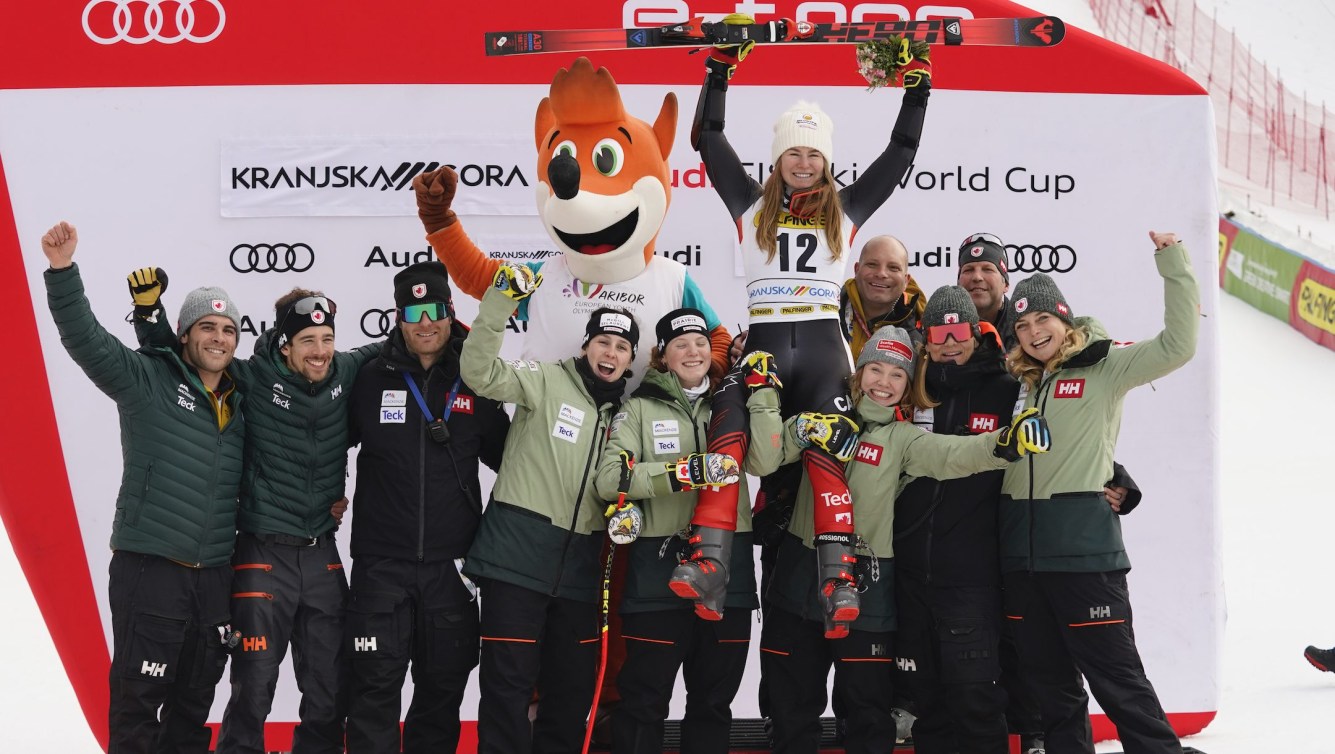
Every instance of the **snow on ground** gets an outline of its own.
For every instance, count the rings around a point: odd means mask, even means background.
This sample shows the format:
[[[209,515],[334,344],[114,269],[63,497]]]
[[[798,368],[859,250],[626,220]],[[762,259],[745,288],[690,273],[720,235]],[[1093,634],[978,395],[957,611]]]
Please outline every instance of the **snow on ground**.
[[[1223,650],[1223,687],[1217,720],[1203,733],[1184,742],[1210,754],[1257,754],[1261,752],[1335,754],[1335,733],[1326,716],[1335,705],[1335,675],[1321,674],[1304,662],[1301,652],[1306,644],[1335,645],[1335,600],[1329,599],[1324,580],[1335,562],[1329,543],[1335,528],[1335,501],[1327,468],[1333,457],[1327,433],[1335,424],[1335,401],[1329,396],[1335,353],[1315,346],[1284,324],[1224,295],[1219,308],[1225,342],[1219,360],[1224,420],[1220,436],[1225,580],[1228,619]],[[5,611],[5,638],[0,643],[0,751],[73,754],[98,752],[6,536],[0,536],[0,601]],[[1224,26],[1237,26],[1259,57],[1277,63],[1288,85],[1335,103],[1335,82],[1326,78],[1326,44],[1335,29],[1335,2],[1292,0],[1282,5],[1246,0],[1201,0],[1203,7],[1216,9]],[[1245,222],[1302,252],[1307,241],[1317,249],[1335,249],[1335,223],[1297,207],[1265,207],[1263,193],[1236,176],[1222,175],[1221,209],[1253,210]],[[1085,0],[1050,0],[1029,5],[1091,31],[1098,31]],[[1121,751],[1120,744],[1099,744],[1098,752]]]

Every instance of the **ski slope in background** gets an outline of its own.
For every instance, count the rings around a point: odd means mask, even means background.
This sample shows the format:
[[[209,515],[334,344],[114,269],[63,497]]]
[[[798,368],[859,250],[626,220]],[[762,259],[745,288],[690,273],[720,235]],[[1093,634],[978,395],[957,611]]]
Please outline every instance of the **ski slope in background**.
[[[1216,720],[1204,733],[1185,741],[1208,754],[1254,754],[1258,752],[1335,753],[1335,729],[1326,718],[1335,701],[1335,675],[1317,673],[1300,655],[1305,644],[1335,645],[1335,600],[1329,599],[1324,578],[1335,563],[1329,542],[1335,526],[1327,428],[1335,426],[1335,402],[1329,394],[1335,353],[1315,346],[1284,324],[1224,295],[1219,308],[1224,343],[1219,359],[1223,413],[1220,477],[1228,616],[1223,658],[1223,691]],[[0,649],[0,751],[80,754],[98,752],[5,534],[0,540],[0,603],[4,609],[4,637]],[[1327,79],[1329,41],[1335,34],[1335,4],[1313,0],[1291,0],[1279,7],[1254,0],[1198,0],[1253,45],[1254,55],[1278,65],[1288,86],[1335,105],[1335,82]],[[1267,208],[1254,201],[1245,181],[1224,174],[1220,209],[1253,209],[1260,214],[1245,221],[1261,233],[1300,235],[1335,256],[1335,223],[1294,208]],[[1055,0],[1033,3],[1036,10],[1062,17],[1071,26],[1098,31],[1085,0]],[[1145,505],[1173,505],[1147,489]],[[1100,744],[1099,752],[1121,751],[1120,744]]]

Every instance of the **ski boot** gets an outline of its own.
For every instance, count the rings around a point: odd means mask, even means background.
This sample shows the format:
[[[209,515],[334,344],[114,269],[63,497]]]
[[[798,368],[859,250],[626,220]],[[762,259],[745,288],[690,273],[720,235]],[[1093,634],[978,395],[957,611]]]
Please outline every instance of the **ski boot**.
[[[1304,652],[1304,656],[1311,665],[1324,672],[1335,672],[1335,649],[1321,649],[1314,646],[1308,646]]]
[[[690,553],[673,571],[669,584],[670,589],[680,597],[693,601],[696,614],[704,620],[718,621],[722,619],[728,583],[728,565],[730,561],[734,532],[712,527],[696,526],[689,539]]]
[[[860,599],[853,574],[856,558],[854,546],[855,534],[827,533],[816,536],[819,592],[824,613],[825,639],[846,638],[851,623],[860,615]]]

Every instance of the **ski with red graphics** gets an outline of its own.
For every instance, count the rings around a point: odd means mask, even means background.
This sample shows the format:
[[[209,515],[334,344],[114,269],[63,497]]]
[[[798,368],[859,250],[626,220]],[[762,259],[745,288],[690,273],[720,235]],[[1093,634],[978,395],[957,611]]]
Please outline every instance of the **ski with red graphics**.
[[[703,47],[752,41],[761,44],[857,43],[901,37],[934,45],[961,45],[1051,47],[1061,42],[1065,34],[1065,24],[1056,16],[1024,18],[936,19],[908,21],[889,20],[846,23],[814,23],[781,19],[749,25],[734,25],[695,19],[687,23],[650,28],[486,32],[486,54],[490,56],[537,53],[572,52],[669,47]]]

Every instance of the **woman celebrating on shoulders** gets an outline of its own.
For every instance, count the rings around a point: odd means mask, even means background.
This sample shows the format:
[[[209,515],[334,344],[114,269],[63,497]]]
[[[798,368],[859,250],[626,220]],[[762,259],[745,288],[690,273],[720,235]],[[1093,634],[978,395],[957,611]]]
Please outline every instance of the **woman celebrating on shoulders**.
[[[748,284],[749,330],[743,360],[748,380],[757,381],[776,370],[785,380],[783,406],[787,414],[808,410],[836,416],[850,411],[846,383],[850,359],[841,330],[838,305],[849,251],[855,232],[889,197],[915,158],[930,88],[931,62],[910,56],[905,41],[899,81],[906,92],[886,149],[849,185],[839,189],[830,166],[835,157],[832,119],[814,104],[799,101],[776,120],[771,148],[773,171],[763,185],[752,179],[723,133],[728,79],[754,43],[714,48],[706,62],[707,72],[691,136],[712,182],[738,227]],[[673,576],[671,585],[678,595],[695,600],[701,617],[717,619],[717,602],[726,591],[727,571],[714,555],[735,526],[736,488],[703,493],[692,521],[699,545]],[[852,518],[821,505],[814,526],[830,545],[822,550],[821,561],[828,575],[820,590],[833,637],[841,635],[858,615],[859,603],[850,572],[835,568],[852,556],[856,537]],[[846,418],[801,455],[805,472],[817,494],[843,499],[848,493],[842,465],[856,441],[856,428]],[[736,381],[725,381],[715,396],[709,451],[746,456],[746,389]],[[725,19],[730,24],[753,24],[749,17],[736,14]]]
[[[896,623],[893,554],[894,500],[898,489],[916,475],[947,479],[1003,467],[1029,453],[1047,451],[1047,429],[1037,411],[1023,412],[999,431],[970,437],[953,437],[925,432],[911,423],[914,410],[928,405],[920,384],[915,382],[916,357],[907,331],[889,325],[878,330],[864,347],[850,382],[862,431],[856,453],[846,472],[852,499],[820,499],[807,478],[802,479],[789,532],[780,545],[768,597],[772,607],[763,626],[761,661],[769,688],[775,752],[810,754],[817,750],[820,734],[819,718],[827,703],[825,679],[832,663],[835,667],[834,691],[847,722],[844,749],[853,754],[894,750],[896,726],[891,714],[892,676]],[[822,548],[831,546],[812,526],[812,508],[829,505],[841,513],[852,508],[866,555],[847,559],[842,568],[861,574],[862,610],[843,640],[828,640],[828,622],[816,595],[825,573],[816,576]],[[804,412],[791,422],[784,436],[785,460],[791,460],[828,417]]]
[[[1123,397],[1133,388],[1169,374],[1192,359],[1197,341],[1199,293],[1186,251],[1174,234],[1150,232],[1157,268],[1164,281],[1164,330],[1149,340],[1128,344],[1092,338],[1050,276],[1038,273],[1017,284],[1010,301],[1019,345],[1009,353],[1010,370],[1021,380],[1023,405],[1042,409],[1061,444],[1050,456],[1010,466],[1005,473],[1001,506],[1001,555],[1007,616],[1016,621],[1022,673],[1037,696],[1049,750],[1093,753],[1087,696],[1080,678],[1082,673],[1129,754],[1183,751],[1145,674],[1135,643],[1126,574],[1131,566],[1122,541],[1120,520],[1104,499],[1103,483],[1113,475],[1113,453],[1119,432]]]
[[[687,526],[701,486],[735,484],[744,490],[747,484],[736,459],[703,452],[710,413],[710,342],[705,317],[699,310],[684,308],[668,313],[656,325],[657,343],[645,378],[614,421],[597,477],[597,490],[602,499],[615,500],[621,468],[627,456],[634,459],[628,492],[644,513],[640,536],[627,548],[630,558],[620,607],[627,656],[617,679],[621,700],[613,716],[612,750],[632,754],[661,753],[664,726],[678,669],[683,671],[687,695],[680,749],[689,752],[726,752],[732,717],[730,705],[741,683],[750,639],[752,610],[758,607],[754,574],[749,507],[743,502],[737,510],[739,528],[730,553],[721,553],[735,577],[729,581],[722,622],[703,622],[666,586],[682,541],[675,536]],[[744,471],[761,476],[776,469],[781,453],[777,390],[755,389],[747,400],[752,441]]]

